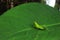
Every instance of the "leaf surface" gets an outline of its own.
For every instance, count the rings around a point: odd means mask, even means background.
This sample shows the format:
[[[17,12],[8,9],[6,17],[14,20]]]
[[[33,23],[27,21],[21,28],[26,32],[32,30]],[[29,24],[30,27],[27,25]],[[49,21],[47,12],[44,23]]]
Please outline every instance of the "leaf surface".
[[[27,4],[23,4],[14,8],[13,8],[6,12],[2,15],[0,17],[0,40],[60,40],[60,12],[59,14],[58,10],[55,9],[48,6],[44,4],[36,3],[25,3]],[[36,21],[41,25],[47,28],[46,30],[41,30],[34,28],[34,23],[33,25],[34,21]]]

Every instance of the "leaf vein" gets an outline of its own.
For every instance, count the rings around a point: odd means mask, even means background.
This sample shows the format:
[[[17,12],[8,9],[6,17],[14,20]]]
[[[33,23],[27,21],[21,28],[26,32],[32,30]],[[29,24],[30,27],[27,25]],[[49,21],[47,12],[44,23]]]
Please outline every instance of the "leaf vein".
[[[52,26],[59,25],[60,23],[56,23],[54,24],[46,25],[42,25],[46,27],[47,26]]]
[[[38,36],[39,32],[40,31],[38,31],[34,39],[34,40],[38,40],[37,39],[39,35]]]

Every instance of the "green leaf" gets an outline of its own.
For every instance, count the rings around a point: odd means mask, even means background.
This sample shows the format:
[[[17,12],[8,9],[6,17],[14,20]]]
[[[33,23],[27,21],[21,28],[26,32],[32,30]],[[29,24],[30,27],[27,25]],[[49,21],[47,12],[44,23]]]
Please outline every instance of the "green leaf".
[[[60,40],[60,12],[59,11],[44,4],[36,3],[25,3],[27,4],[23,4],[9,10],[2,15],[0,17],[0,40]],[[34,28],[34,23],[33,25],[34,22],[35,21],[39,24],[47,28],[46,30],[41,30]]]

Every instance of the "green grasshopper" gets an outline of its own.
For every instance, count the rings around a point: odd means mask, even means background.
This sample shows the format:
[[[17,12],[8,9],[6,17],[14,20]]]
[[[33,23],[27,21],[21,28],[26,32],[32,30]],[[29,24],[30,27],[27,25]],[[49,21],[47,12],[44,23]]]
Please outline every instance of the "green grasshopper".
[[[35,27],[35,28],[42,29],[42,30],[46,28],[40,25],[35,21],[34,23]]]

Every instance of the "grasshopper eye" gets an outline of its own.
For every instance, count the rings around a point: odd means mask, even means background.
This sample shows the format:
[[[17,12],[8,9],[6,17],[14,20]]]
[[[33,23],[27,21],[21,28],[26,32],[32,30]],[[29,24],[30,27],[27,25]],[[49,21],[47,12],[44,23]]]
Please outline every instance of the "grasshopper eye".
[[[39,24],[35,21],[34,23],[35,27],[36,28],[40,29],[44,29],[44,27],[43,26]]]

